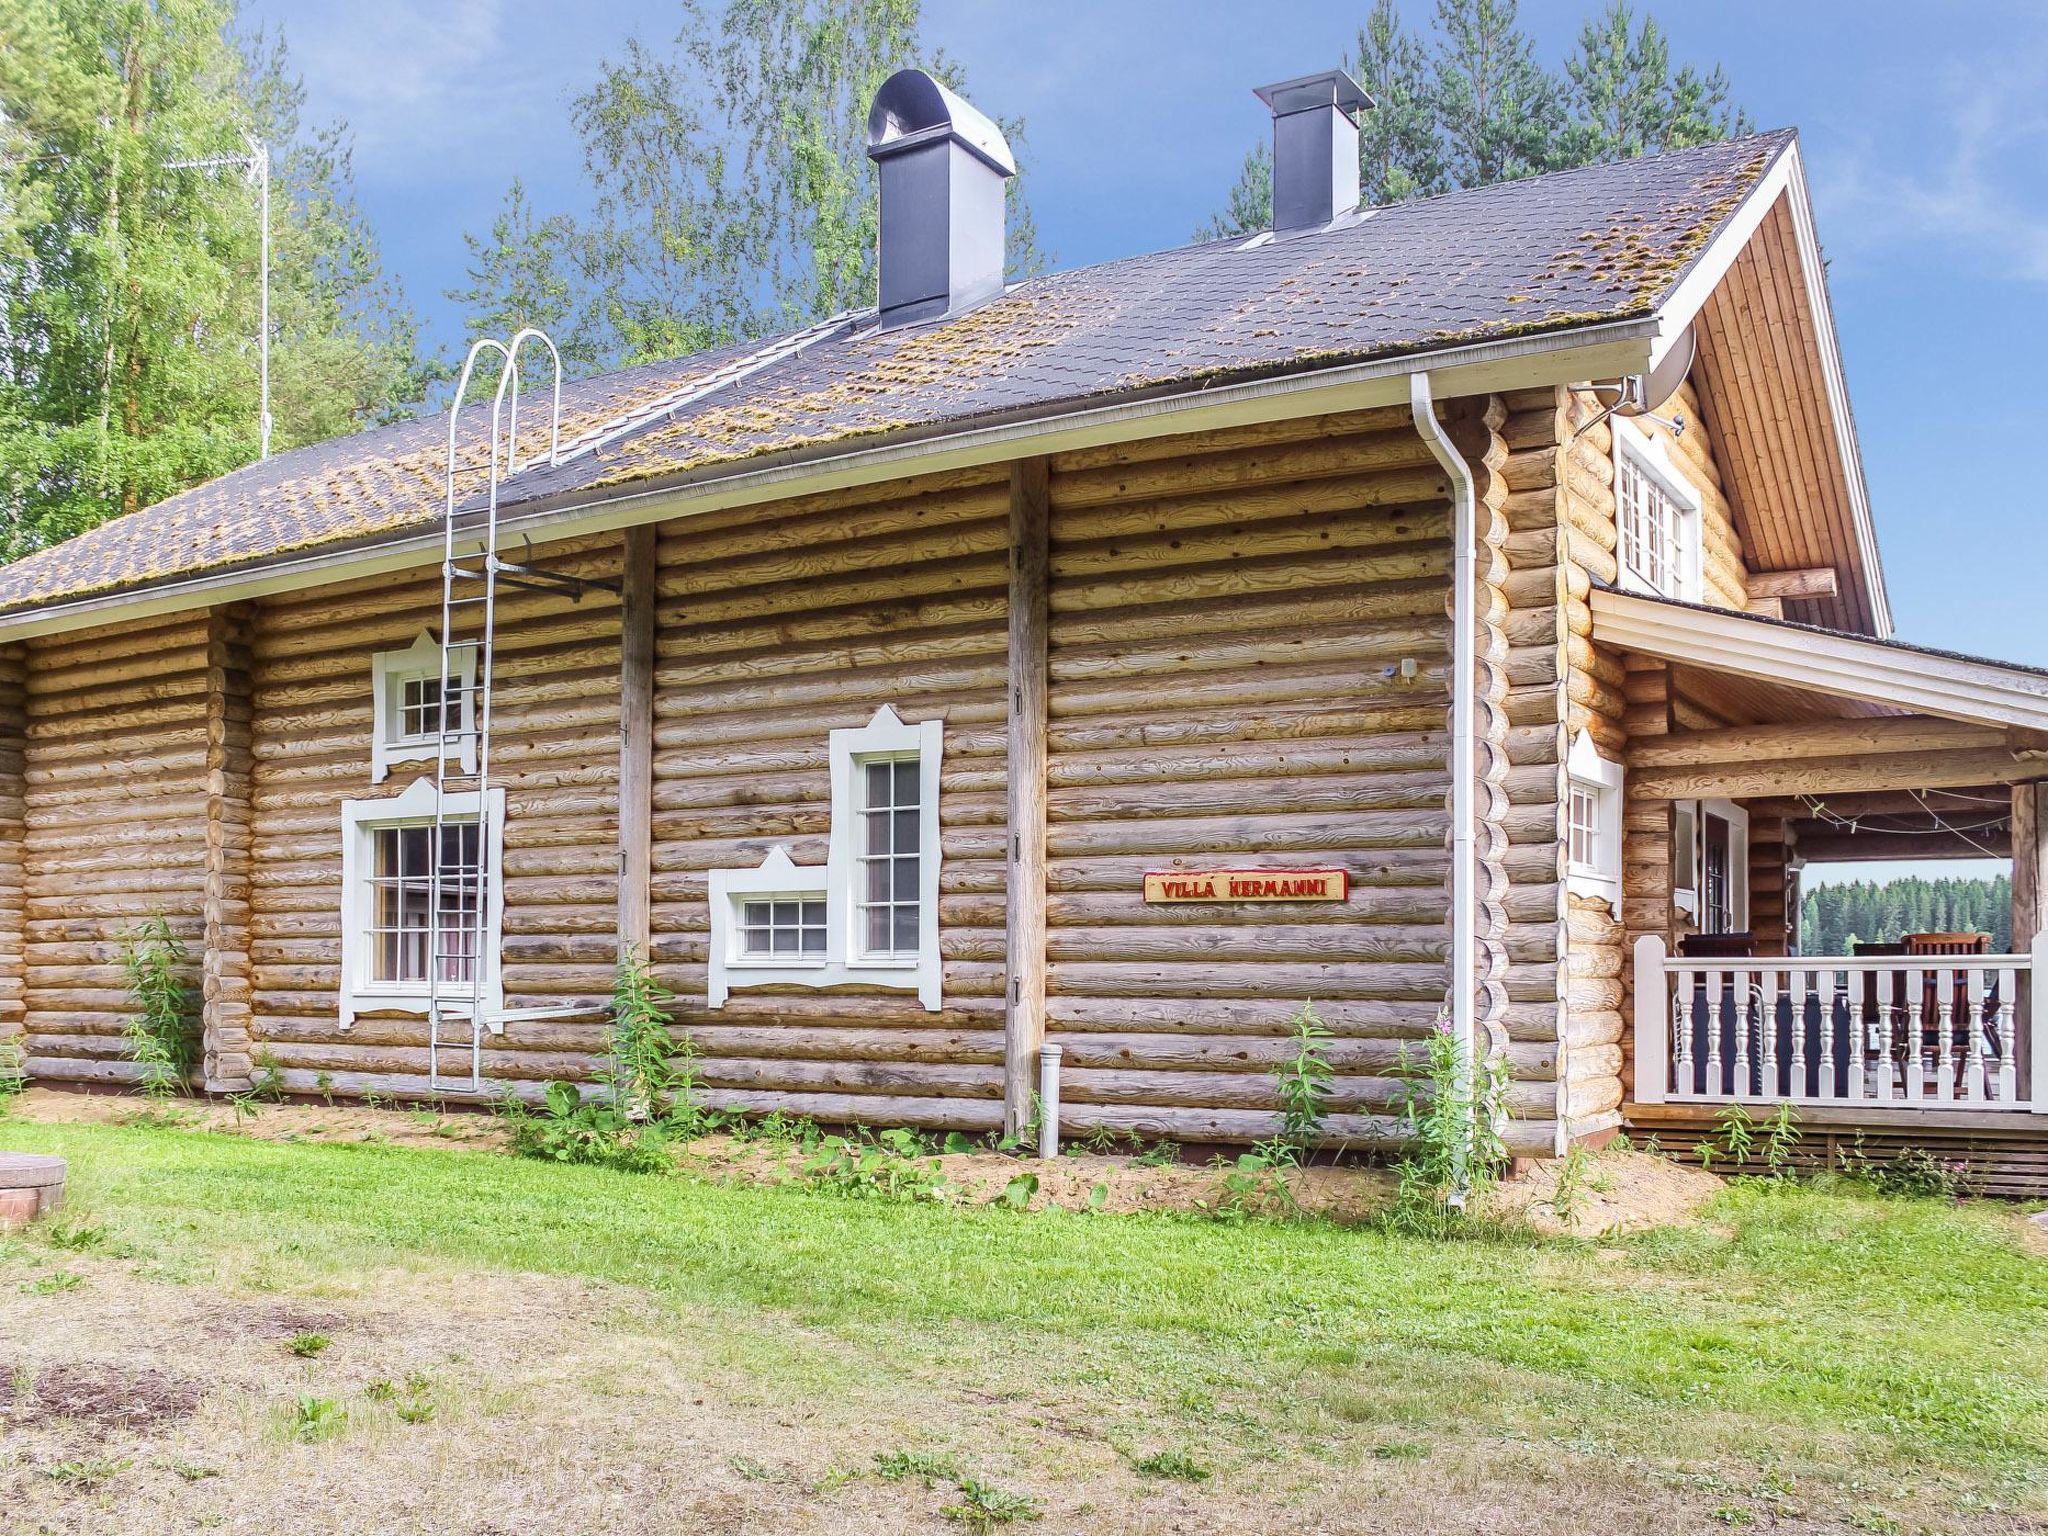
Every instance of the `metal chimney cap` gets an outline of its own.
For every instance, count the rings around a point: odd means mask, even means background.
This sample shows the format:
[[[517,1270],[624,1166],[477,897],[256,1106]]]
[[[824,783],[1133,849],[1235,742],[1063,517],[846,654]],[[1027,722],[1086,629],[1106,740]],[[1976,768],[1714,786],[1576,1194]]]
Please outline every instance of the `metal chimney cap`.
[[[1255,93],[1277,117],[1320,108],[1334,107],[1355,121],[1355,114],[1373,107],[1374,103],[1364,90],[1344,69],[1332,69],[1257,88]]]
[[[1016,164],[1003,134],[997,124],[923,70],[904,69],[891,76],[878,88],[868,120],[868,156],[878,160],[941,136],[954,138],[1005,177],[1016,175]]]

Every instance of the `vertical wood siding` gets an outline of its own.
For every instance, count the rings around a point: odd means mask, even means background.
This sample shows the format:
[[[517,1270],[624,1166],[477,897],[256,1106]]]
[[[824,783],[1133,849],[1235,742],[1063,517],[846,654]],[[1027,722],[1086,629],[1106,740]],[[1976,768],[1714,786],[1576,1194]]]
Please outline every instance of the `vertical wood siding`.
[[[187,976],[197,1012],[205,892],[208,618],[204,614],[154,624],[97,629],[29,643],[25,683],[29,709],[24,771],[25,960],[29,1071],[39,1078],[127,1083],[137,1075],[123,1054],[122,1029],[131,1011],[119,958],[121,933],[160,911],[192,953]]]
[[[1004,1053],[1008,523],[1008,469],[999,467],[692,518],[662,527],[655,697],[653,952],[660,978],[678,993],[677,1017],[704,1055],[698,1069],[708,1103],[791,1110],[834,1121],[992,1129],[1001,1120]],[[944,1009],[928,1014],[911,992],[882,989],[735,988],[723,1009],[706,1008],[709,870],[756,866],[779,843],[800,866],[824,863],[830,826],[827,731],[864,725],[886,703],[906,722],[942,718],[940,923]]]
[[[428,1025],[420,1015],[366,1012],[347,1033],[340,1030],[342,799],[395,796],[432,769],[425,763],[396,764],[380,786],[371,783],[372,655],[404,646],[439,623],[439,580],[395,579],[264,601],[255,617],[250,951],[259,1054],[275,1061],[288,1088],[426,1094]],[[612,594],[592,589],[576,604],[564,596],[504,589],[498,607],[492,777],[506,787],[503,973],[507,1008],[603,1001],[611,987],[617,923],[618,603]],[[485,1073],[529,1095],[549,1076],[586,1076],[602,1037],[602,1020],[517,1022],[486,1042]],[[612,538],[539,551],[535,561],[571,574],[617,580],[620,543]]]

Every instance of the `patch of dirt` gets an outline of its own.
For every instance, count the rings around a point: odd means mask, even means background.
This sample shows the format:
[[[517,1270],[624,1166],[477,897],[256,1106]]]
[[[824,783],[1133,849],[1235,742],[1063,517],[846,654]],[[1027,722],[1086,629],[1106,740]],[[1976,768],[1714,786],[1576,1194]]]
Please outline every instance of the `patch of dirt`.
[[[251,1337],[275,1340],[291,1339],[303,1334],[320,1334],[333,1337],[349,1326],[351,1321],[347,1313],[326,1309],[280,1306],[262,1309],[242,1309],[207,1320],[206,1331],[209,1337],[220,1339]]]
[[[1643,1152],[1610,1150],[1537,1164],[1521,1178],[1500,1185],[1489,1201],[1496,1215],[1523,1220],[1544,1236],[1601,1237],[1696,1222],[1700,1210],[1723,1188],[1721,1181],[1706,1170]]]
[[[42,1123],[146,1123],[244,1136],[259,1140],[381,1144],[497,1151],[505,1145],[504,1129],[495,1115],[462,1108],[377,1108],[351,1103],[327,1104],[301,1100],[244,1104],[193,1098],[172,1099],[158,1110],[129,1095],[73,1092],[38,1085],[12,1099],[8,1112],[17,1118]]]
[[[142,1431],[187,1417],[197,1409],[203,1392],[197,1383],[152,1368],[101,1363],[60,1362],[34,1372],[25,1391],[17,1389],[17,1377],[28,1373],[22,1368],[0,1369],[0,1413],[9,1423],[33,1423],[40,1420],[61,1419],[100,1426]]]
[[[1027,1176],[1038,1181],[1025,1206],[1037,1212],[1052,1207],[1106,1214],[1214,1211],[1226,1195],[1226,1168],[1074,1152],[1050,1163],[987,1151],[944,1154],[925,1160],[953,1187],[959,1203],[984,1204],[1003,1198],[1013,1181]],[[1395,1181],[1382,1169],[1319,1165],[1290,1172],[1286,1183],[1303,1211],[1344,1223],[1356,1223],[1384,1205],[1392,1196]],[[714,1178],[773,1184],[796,1178],[804,1157],[787,1146],[729,1136],[709,1136],[692,1143],[686,1165]]]

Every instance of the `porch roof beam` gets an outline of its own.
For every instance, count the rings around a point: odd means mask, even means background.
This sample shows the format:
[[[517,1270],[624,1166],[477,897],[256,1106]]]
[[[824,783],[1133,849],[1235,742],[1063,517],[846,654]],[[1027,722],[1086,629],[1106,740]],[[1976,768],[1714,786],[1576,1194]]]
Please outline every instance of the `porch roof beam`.
[[[1594,639],[1608,646],[1645,656],[1815,692],[1870,701],[1954,720],[2048,732],[2048,675],[1991,661],[1961,657],[1742,614],[1597,588],[1590,593]]]

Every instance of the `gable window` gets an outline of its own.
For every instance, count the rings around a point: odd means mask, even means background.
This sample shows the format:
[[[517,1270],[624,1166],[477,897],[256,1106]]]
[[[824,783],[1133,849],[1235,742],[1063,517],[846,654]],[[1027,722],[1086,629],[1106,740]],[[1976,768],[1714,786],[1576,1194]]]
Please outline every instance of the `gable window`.
[[[941,976],[937,916],[939,869],[937,800],[943,724],[936,720],[907,725],[885,705],[865,727],[832,730],[828,738],[831,814],[826,863],[799,867],[783,846],[773,847],[757,868],[711,870],[709,877],[711,934],[708,1003],[722,1007],[733,988],[775,985],[826,986],[863,984],[916,991],[927,1011],[940,1007]]]
[[[1574,894],[1605,899],[1618,910],[1621,892],[1621,826],[1622,766],[1598,754],[1588,733],[1581,730],[1568,753],[1565,826],[1567,890]]]
[[[458,647],[445,677],[440,646],[431,634],[423,630],[407,649],[377,653],[373,658],[372,782],[382,782],[395,764],[410,762],[434,763],[444,758],[459,761],[465,771],[474,772],[476,747],[470,712],[475,690],[475,647]]]
[[[1614,420],[1614,458],[1619,585],[1627,589],[1696,602],[1701,593],[1700,497],[1671,462],[1665,445],[1626,420]]]
[[[465,1014],[480,994],[488,1016],[503,1012],[499,957],[503,896],[493,875],[501,861],[504,791],[447,795],[442,825],[436,837],[434,782],[421,777],[398,796],[342,802],[343,872],[341,1022],[346,1029],[365,1011],[426,1012],[435,992],[446,1009]]]

